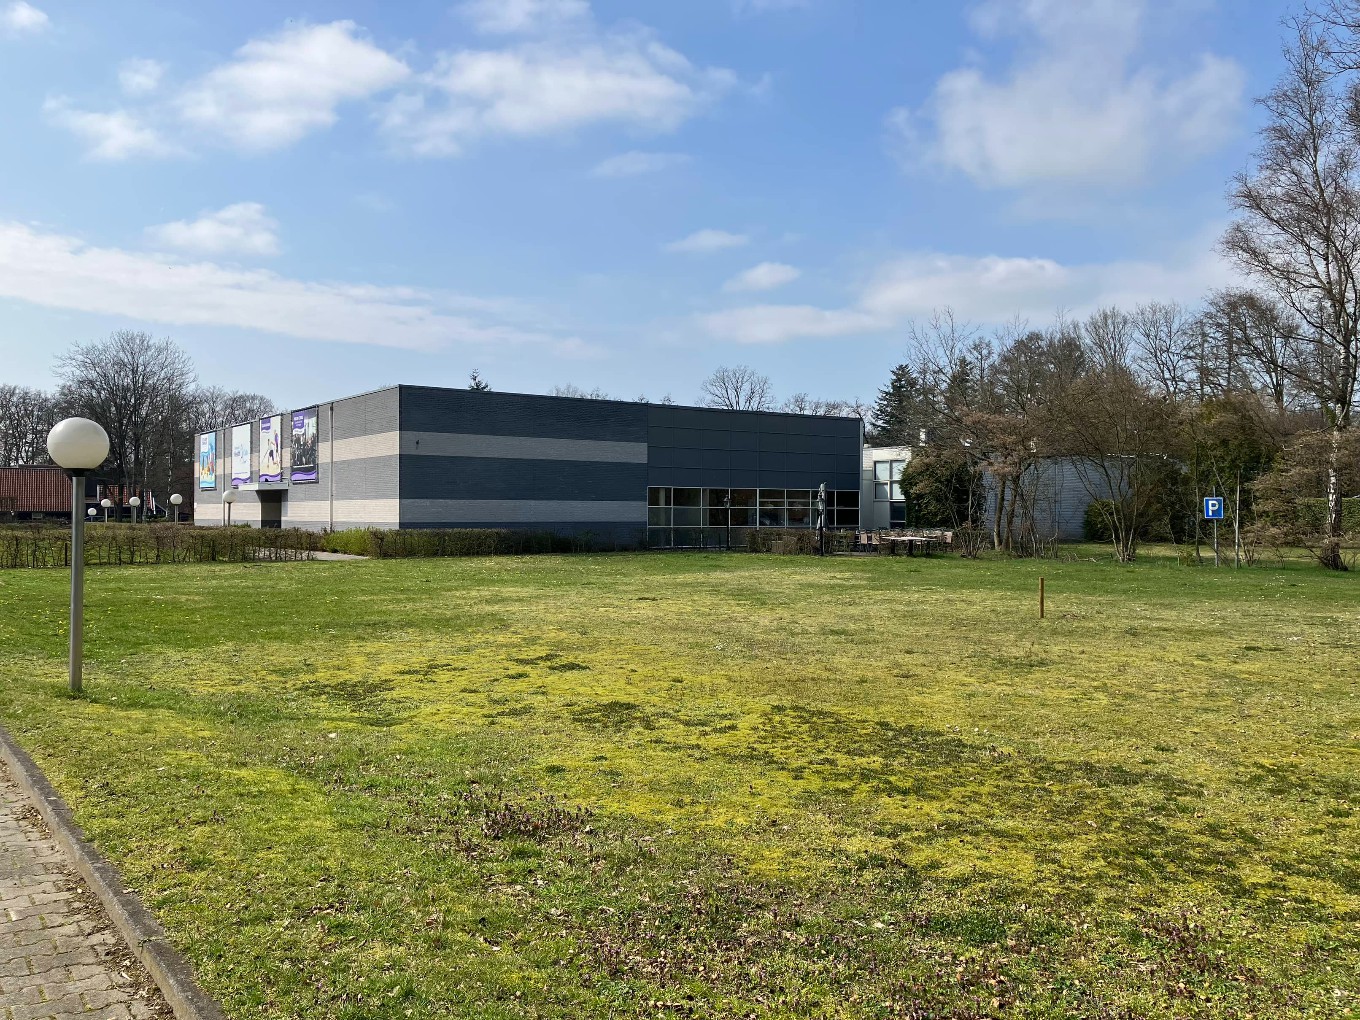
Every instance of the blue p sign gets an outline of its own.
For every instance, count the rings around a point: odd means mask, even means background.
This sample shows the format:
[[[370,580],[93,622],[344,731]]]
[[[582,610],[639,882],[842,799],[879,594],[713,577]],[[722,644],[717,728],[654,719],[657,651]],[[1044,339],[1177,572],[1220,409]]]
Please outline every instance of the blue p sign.
[[[1222,497],[1204,497],[1204,518],[1207,520],[1220,520],[1224,519],[1224,501]]]

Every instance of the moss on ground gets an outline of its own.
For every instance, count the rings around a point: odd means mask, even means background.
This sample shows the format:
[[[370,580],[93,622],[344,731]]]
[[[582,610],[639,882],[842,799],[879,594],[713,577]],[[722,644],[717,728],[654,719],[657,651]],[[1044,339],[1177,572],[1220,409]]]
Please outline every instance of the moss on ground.
[[[168,567],[89,572],[87,697],[64,698],[64,576],[50,572],[0,572],[0,716],[70,800],[82,825],[124,871],[233,1017],[1340,1017],[1360,1015],[1360,711],[1360,592],[1354,578],[1289,567],[1214,572],[1171,565],[673,555]],[[1048,577],[1049,620],[1035,618],[1038,574]]]

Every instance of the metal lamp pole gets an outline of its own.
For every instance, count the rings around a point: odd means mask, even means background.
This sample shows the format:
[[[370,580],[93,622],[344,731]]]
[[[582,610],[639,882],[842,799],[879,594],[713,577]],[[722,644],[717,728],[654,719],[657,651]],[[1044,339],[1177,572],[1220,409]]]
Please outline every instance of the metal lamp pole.
[[[109,439],[103,428],[95,422],[84,418],[67,418],[55,425],[48,436],[48,450],[52,460],[68,472],[72,480],[72,512],[71,577],[69,644],[69,688],[72,694],[81,693],[83,674],[83,611],[84,559],[83,548],[85,515],[83,511],[85,474],[102,464],[109,451]]]
[[[232,506],[236,499],[236,490],[233,488],[229,488],[223,494],[222,501],[225,506],[226,524],[227,528],[231,526],[231,514]]]

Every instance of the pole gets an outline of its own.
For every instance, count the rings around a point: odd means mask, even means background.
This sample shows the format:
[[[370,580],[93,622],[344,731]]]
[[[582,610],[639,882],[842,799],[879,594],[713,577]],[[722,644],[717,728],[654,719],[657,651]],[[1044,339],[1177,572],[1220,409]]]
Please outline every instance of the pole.
[[[1213,538],[1214,560],[1216,568],[1220,566],[1220,561],[1218,537],[1218,521],[1216,517],[1213,522]]]
[[[1039,579],[1039,615],[1040,619],[1045,619],[1045,578],[1041,576]]]
[[[82,689],[83,619],[83,540],[84,522],[83,518],[84,472],[72,472],[72,535],[69,646],[69,689],[72,694],[80,694]]]
[[[1240,512],[1240,498],[1241,482],[1239,470],[1236,486],[1235,495],[1234,518],[1234,540],[1235,568],[1241,568]]]
[[[178,524],[179,507],[177,504],[173,506],[173,523]]]

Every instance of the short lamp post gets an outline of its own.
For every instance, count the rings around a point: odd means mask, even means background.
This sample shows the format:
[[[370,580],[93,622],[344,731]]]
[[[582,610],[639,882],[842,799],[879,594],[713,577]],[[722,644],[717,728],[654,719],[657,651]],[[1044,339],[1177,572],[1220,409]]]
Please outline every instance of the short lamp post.
[[[113,505],[111,500],[106,497],[101,500],[100,505],[103,510],[103,520],[107,525],[109,510]]]
[[[95,518],[98,512],[97,508],[93,507],[89,507],[86,512],[88,518],[92,520]]]
[[[106,432],[97,422],[84,418],[76,417],[62,420],[53,427],[48,438],[48,452],[53,461],[68,472],[72,480],[72,536],[69,653],[69,687],[72,694],[79,694],[82,688],[83,658],[83,604],[84,562],[83,545],[85,516],[82,512],[84,501],[84,481],[86,473],[99,467],[108,455],[109,439]]]
[[[183,501],[183,496],[175,492],[169,498],[173,508],[173,520],[177,525],[179,518],[179,508]]]
[[[131,523],[135,525],[137,522],[137,511],[141,503],[140,497],[133,495],[128,500],[128,504],[131,509]]]
[[[231,514],[232,506],[236,499],[237,494],[235,488],[229,488],[223,494],[222,501],[225,507],[225,520],[227,528],[231,526]]]

